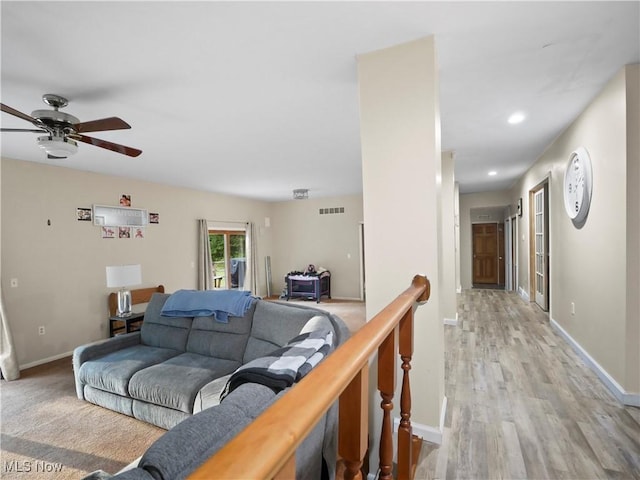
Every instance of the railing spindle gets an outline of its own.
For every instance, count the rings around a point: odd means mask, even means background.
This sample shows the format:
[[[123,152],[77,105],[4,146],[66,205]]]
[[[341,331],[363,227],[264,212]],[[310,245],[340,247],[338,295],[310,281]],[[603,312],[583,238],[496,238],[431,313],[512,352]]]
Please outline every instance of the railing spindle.
[[[412,476],[412,468],[414,463],[412,443],[411,410],[411,394],[409,372],[411,368],[411,360],[413,353],[413,311],[411,308],[404,316],[401,320],[399,325],[399,351],[402,362],[401,367],[403,371],[402,387],[400,399],[401,417],[398,433],[398,480],[409,480]]]
[[[338,453],[345,465],[344,480],[362,480],[361,467],[367,450],[368,434],[368,400],[369,368],[367,362],[362,369],[354,378],[340,396],[339,411]]]
[[[389,334],[379,347],[378,352],[378,387],[382,400],[380,405],[383,411],[382,427],[379,450],[379,456],[380,480],[392,479],[393,446],[393,432],[391,420],[391,411],[393,408],[393,399],[395,390],[396,378],[397,331],[397,326]]]

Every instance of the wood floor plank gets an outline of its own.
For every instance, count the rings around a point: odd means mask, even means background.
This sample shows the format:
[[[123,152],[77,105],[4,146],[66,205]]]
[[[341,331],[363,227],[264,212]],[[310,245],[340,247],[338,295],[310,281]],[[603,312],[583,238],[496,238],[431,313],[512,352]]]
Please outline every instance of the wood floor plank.
[[[569,345],[551,328],[547,314],[533,304],[525,302],[516,294],[498,290],[476,289],[464,291],[458,295],[458,325],[445,327],[445,391],[448,401],[442,444],[434,451],[432,445],[417,469],[418,479],[444,478],[449,479],[640,479],[640,408],[621,405]]]

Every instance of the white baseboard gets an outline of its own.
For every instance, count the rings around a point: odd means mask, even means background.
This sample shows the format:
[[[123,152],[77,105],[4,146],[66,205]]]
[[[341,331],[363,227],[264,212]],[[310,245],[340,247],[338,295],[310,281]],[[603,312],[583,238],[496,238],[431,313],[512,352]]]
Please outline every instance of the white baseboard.
[[[332,296],[331,299],[336,300],[355,301],[361,301],[363,300],[359,297],[342,297]],[[323,300],[322,298],[320,304],[322,304],[322,300]],[[323,298],[326,299],[326,297]]]
[[[528,293],[521,287],[519,287],[518,292],[521,297],[527,302],[530,302],[530,298]]]
[[[629,393],[594,359],[589,354],[577,341],[571,337],[569,333],[560,326],[554,319],[550,318],[551,325],[573,349],[584,362],[592,369],[607,388],[621,404],[640,407],[640,393]]]
[[[440,445],[442,442],[442,437],[444,429],[444,423],[446,415],[447,403],[447,398],[446,395],[443,399],[440,415],[440,422],[438,428],[414,422],[411,422],[412,434],[423,439],[421,440]],[[393,429],[394,433],[397,433],[399,426],[400,418],[394,418]]]
[[[19,366],[20,371],[37,366],[44,364],[67,357],[71,357],[73,355],[73,351],[60,354],[50,357],[26,364]]]
[[[457,326],[458,322],[458,314],[456,311],[455,319],[445,318],[444,319],[444,325],[455,326]]]

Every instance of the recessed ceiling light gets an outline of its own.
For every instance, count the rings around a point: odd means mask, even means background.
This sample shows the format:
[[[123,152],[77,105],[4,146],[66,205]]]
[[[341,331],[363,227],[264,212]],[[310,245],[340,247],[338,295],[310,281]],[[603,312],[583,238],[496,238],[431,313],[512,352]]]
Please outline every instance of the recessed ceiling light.
[[[525,118],[525,115],[521,112],[514,112],[508,119],[508,123],[513,124],[517,124],[523,122]]]
[[[493,176],[497,175],[497,171],[489,171],[488,174],[489,176]]]

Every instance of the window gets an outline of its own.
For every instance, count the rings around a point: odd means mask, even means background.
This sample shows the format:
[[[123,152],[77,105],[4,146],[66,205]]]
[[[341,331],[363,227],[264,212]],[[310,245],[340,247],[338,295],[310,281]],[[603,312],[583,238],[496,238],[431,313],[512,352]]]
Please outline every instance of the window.
[[[247,257],[246,252],[246,232],[243,230],[215,230],[209,229],[209,238],[211,250],[214,288],[231,289],[235,289],[244,290]]]

